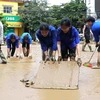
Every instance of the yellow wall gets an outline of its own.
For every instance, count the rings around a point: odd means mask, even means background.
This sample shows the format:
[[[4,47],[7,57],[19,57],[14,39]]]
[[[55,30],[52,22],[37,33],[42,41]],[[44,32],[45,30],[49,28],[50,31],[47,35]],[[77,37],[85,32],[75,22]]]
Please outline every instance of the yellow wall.
[[[18,2],[12,2],[0,1],[0,13],[4,13],[4,16],[5,15],[14,15],[18,14]],[[12,13],[11,14],[7,13],[5,13],[3,12],[3,5],[7,5],[12,6]]]
[[[15,17],[18,13],[18,6],[22,6],[23,8],[24,4],[23,2],[11,2],[6,0],[4,1],[5,0],[0,0],[0,13],[3,13],[4,17],[6,15],[11,16],[15,15]],[[15,33],[19,36],[21,36],[24,30],[22,26],[23,23],[21,22],[13,22],[14,25],[21,25],[18,27],[19,26],[10,26],[11,22],[6,22],[9,24],[8,27],[8,28],[11,27],[13,28],[14,27],[14,29]],[[12,13],[4,13],[3,10],[4,10],[3,7],[4,5],[11,6],[12,6]]]
[[[15,28],[15,32],[17,36],[21,36],[24,30],[22,29],[24,28]]]

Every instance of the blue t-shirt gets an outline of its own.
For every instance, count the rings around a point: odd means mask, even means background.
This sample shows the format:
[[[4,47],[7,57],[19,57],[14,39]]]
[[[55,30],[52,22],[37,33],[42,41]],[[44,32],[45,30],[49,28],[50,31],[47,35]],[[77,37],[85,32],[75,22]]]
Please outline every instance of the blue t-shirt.
[[[25,34],[24,32],[20,38],[20,43],[24,44],[22,43],[24,43],[24,38],[27,34],[28,36],[28,44],[32,44],[32,38],[30,34],[26,32]]]
[[[55,51],[57,50],[57,35],[56,30],[53,26],[49,26],[49,31],[47,36],[46,37],[42,36],[41,32],[39,31],[41,30],[37,30],[36,33],[36,35],[40,42],[42,50],[44,51],[48,50],[49,47],[53,48],[51,49]]]
[[[12,43],[14,46],[15,44],[15,47],[19,48],[19,44],[18,39],[19,39],[17,35],[14,33],[9,33],[6,38],[7,46],[7,48],[11,48]],[[12,34],[14,35],[16,39],[15,42],[11,42],[10,38]]]
[[[92,30],[94,37],[96,42],[99,42],[100,30],[100,21],[97,21],[93,23]]]
[[[61,42],[61,48],[63,51],[66,47],[73,48],[80,42],[79,35],[79,33],[76,28],[72,26],[72,28],[67,32],[69,33],[64,33],[61,29],[61,28],[60,26],[57,30],[57,41],[60,42]]]

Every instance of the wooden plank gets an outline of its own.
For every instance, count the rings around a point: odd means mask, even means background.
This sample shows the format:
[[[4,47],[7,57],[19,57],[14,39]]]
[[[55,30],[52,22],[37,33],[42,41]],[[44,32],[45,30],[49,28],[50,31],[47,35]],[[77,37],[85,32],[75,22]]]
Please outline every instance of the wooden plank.
[[[23,57],[25,58],[21,59],[14,57],[10,57],[12,58],[8,58],[7,62],[10,63],[32,63],[36,61],[34,59],[30,59],[27,57]]]
[[[7,62],[10,63],[16,63],[20,62],[20,59],[15,57],[11,57],[7,59]]]
[[[31,59],[27,57],[22,58],[24,59],[20,59],[20,63],[31,63],[35,62],[35,59],[31,58],[33,59]]]
[[[76,62],[73,62],[71,63],[72,67],[70,67],[72,71],[71,72],[72,75],[71,76],[70,89],[77,89],[79,84],[78,85],[79,81],[78,83],[79,79],[79,70],[80,72],[79,68],[80,69]]]
[[[34,85],[31,87],[35,88],[39,88],[52,89],[78,89],[77,85],[78,87],[79,68],[77,64],[76,63],[76,62],[73,63],[69,61],[62,61],[59,65],[57,62],[54,64],[51,62],[49,62],[45,64],[42,63],[39,65],[40,67],[36,78],[35,81]]]
[[[95,65],[91,68],[94,69],[100,69],[100,67],[99,67],[96,65]]]

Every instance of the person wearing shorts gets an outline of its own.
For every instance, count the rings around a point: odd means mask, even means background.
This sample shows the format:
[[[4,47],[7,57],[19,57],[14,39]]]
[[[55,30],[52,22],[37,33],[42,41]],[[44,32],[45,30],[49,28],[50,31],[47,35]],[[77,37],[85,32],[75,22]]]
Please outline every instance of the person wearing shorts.
[[[27,33],[23,33],[20,39],[20,58],[23,58],[23,55],[26,57],[32,58],[32,38],[29,33],[25,32]]]
[[[97,63],[97,67],[100,67],[100,41],[99,43],[100,39],[100,20],[96,20],[95,22],[95,18],[91,16],[88,16],[86,20],[89,26],[90,26],[94,36],[95,42],[95,47],[98,47],[97,51],[98,51]]]
[[[41,27],[37,30],[36,35],[39,40],[40,44],[41,44],[42,54],[42,60],[45,62],[49,60],[54,61],[55,63],[55,59],[57,47],[57,36],[56,29],[52,26],[47,24],[47,23],[43,23],[39,26]]]
[[[75,61],[76,53],[77,50],[77,55],[78,57],[77,62],[80,67],[82,63],[80,56],[80,48],[79,44],[80,42],[79,38],[79,34],[77,30],[74,26],[71,25],[71,21],[67,18],[63,18],[61,21],[60,27],[57,29],[57,37],[58,51],[58,61],[62,61],[60,60],[67,61],[69,57],[70,61]]]
[[[13,57],[15,55],[17,58],[19,56],[18,52],[19,54],[19,38],[18,37],[15,33],[11,32],[13,33],[9,33],[6,38],[7,48],[7,58]]]
[[[90,50],[90,52],[92,52],[92,48],[90,44],[90,38],[91,30],[87,22],[86,23],[83,28],[83,34],[85,38],[85,43],[82,47],[82,51],[85,51],[85,49],[86,46],[87,44]]]

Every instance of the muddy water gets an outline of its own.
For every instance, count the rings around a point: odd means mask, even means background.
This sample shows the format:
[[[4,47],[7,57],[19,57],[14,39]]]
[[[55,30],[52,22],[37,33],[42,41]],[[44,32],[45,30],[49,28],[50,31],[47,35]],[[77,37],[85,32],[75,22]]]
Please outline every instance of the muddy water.
[[[49,89],[51,90],[45,89],[40,89],[26,88],[23,83],[20,82],[20,78],[21,79],[24,77],[31,77],[27,75],[29,74],[28,73],[34,72],[38,69],[37,66],[39,65],[32,63],[7,63],[9,64],[5,65],[0,64],[0,100],[100,100],[100,70],[96,69],[92,69],[85,67],[81,67],[80,70],[79,88],[79,90],[55,90]],[[41,51],[39,45],[34,45],[33,48],[33,55],[36,56],[32,59],[36,59],[39,62],[41,58],[39,55],[41,55]],[[83,62],[88,61],[88,60],[92,53],[91,52],[82,52],[82,58]],[[96,62],[96,58],[97,54],[95,54],[94,59],[93,57],[92,61],[94,64]],[[5,54],[6,56],[6,49],[7,48],[3,47],[3,51]],[[88,47],[87,50],[88,51]]]

